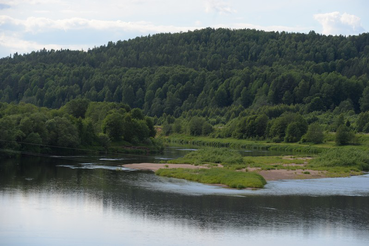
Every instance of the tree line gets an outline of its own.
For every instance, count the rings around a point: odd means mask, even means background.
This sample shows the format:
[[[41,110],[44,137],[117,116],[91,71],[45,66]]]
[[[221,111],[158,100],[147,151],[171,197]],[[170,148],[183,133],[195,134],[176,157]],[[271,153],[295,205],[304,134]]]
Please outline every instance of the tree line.
[[[91,101],[124,103],[133,108],[141,108],[145,115],[160,117],[164,114],[179,117],[193,109],[215,110],[229,107],[246,109],[250,107],[257,108],[267,105],[276,105],[280,104],[293,105],[300,104],[307,105],[308,111],[332,111],[343,103],[351,107],[355,114],[369,110],[369,87],[368,83],[369,65],[369,34],[348,37],[319,35],[314,32],[307,34],[245,30],[207,29],[175,34],[160,34],[132,39],[127,41],[110,42],[106,45],[85,51],[55,50],[42,50],[23,55],[17,54],[0,60],[0,101],[17,103],[21,102],[30,103],[40,107],[59,108],[75,98],[85,98]]]
[[[123,141],[134,143],[144,142],[154,135],[154,124],[162,125],[163,134],[181,133],[219,137],[266,139],[276,142],[293,142],[304,141],[318,143],[322,141],[322,132],[334,132],[343,137],[339,144],[355,143],[353,132],[369,132],[369,33],[356,36],[326,36],[311,32],[307,34],[248,30],[236,30],[208,28],[184,33],[151,35],[124,41],[110,42],[106,45],[83,51],[59,50],[42,50],[23,55],[19,54],[0,59],[0,101],[3,108],[0,119],[10,126],[9,139],[14,148],[26,148],[20,143],[30,141],[46,145],[73,146],[100,144]],[[18,107],[29,107],[31,112],[37,111],[37,115],[10,113],[19,111]],[[72,137],[60,136],[59,124],[70,132],[79,133]],[[40,123],[45,129],[24,129],[34,121]],[[24,123],[20,124],[24,116]]]
[[[17,104],[0,103],[0,149],[37,153],[73,152],[85,150],[106,151],[112,145],[118,144],[127,146],[141,144],[148,146],[155,145],[153,138],[156,134],[153,121],[151,118],[144,116],[141,110],[137,108],[131,109],[128,105],[115,103],[99,102],[91,102],[85,99],[76,99],[69,102],[63,107],[59,109],[50,109],[23,103]]]

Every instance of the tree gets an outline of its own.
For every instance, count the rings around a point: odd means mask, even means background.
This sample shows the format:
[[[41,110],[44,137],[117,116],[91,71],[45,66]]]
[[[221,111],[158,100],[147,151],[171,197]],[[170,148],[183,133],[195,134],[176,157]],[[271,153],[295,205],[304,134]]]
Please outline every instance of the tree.
[[[42,140],[39,134],[37,133],[31,132],[24,140],[22,144],[22,150],[28,152],[36,153],[40,153],[41,146],[42,144]]]
[[[133,119],[142,120],[144,119],[144,116],[141,109],[137,108],[135,108],[131,110],[131,115]]]
[[[155,137],[156,135],[156,131],[154,125],[154,123],[152,119],[153,118],[145,117],[146,125],[148,126],[149,132],[149,137]]]
[[[286,131],[285,142],[298,142],[301,138],[303,134],[301,133],[299,124],[301,124],[298,122],[291,122],[287,127]]]
[[[215,100],[216,104],[220,107],[224,107],[229,105],[229,97],[227,91],[224,86],[222,86],[216,91],[215,96]]]
[[[190,135],[196,136],[200,136],[202,133],[202,128],[205,121],[204,119],[196,116],[192,118],[189,123],[189,129]]]
[[[307,106],[307,111],[309,112],[320,111],[324,111],[325,109],[324,103],[320,97],[315,97]]]
[[[359,101],[360,103],[360,109],[363,113],[364,112],[369,110],[369,87],[366,87],[363,92],[362,96]]]
[[[16,142],[17,138],[23,135],[24,135],[16,126],[10,117],[3,117],[5,118],[0,118],[0,148],[3,149],[18,149],[20,145]]]
[[[49,141],[49,145],[57,147],[66,147],[73,148],[77,147],[80,143],[80,140],[77,128],[67,119],[67,118],[58,116],[52,119],[51,119],[46,122],[46,127],[48,131]]]
[[[65,109],[67,113],[72,115],[77,118],[82,117],[80,118],[85,118],[85,114],[89,105],[89,102],[91,102],[87,99],[75,99],[70,101],[65,105]]]
[[[101,133],[98,136],[98,140],[100,145],[104,147],[106,151],[107,151],[110,145],[111,141],[108,135]]]
[[[107,135],[111,140],[115,141],[119,141],[122,137],[124,132],[123,123],[124,120],[123,115],[117,112],[112,112],[106,116],[103,122],[102,127],[103,133],[107,134]]]
[[[301,136],[305,134],[307,132],[308,126],[307,122],[306,121],[300,114],[296,113],[294,113],[286,112],[279,117],[272,121],[272,124],[269,130],[269,135],[275,142],[279,142],[284,140],[288,142],[300,140]],[[290,129],[288,129],[288,133],[287,135],[287,130],[288,126],[293,123],[297,123],[290,126]]]
[[[213,132],[213,128],[212,125],[205,121],[202,126],[202,135],[207,136],[211,133]]]
[[[356,123],[357,127],[357,131],[360,132],[368,132],[364,130],[366,125],[369,123],[369,112],[363,112],[359,114],[359,118],[357,122]]]
[[[308,142],[312,142],[313,143],[318,144],[323,142],[324,136],[323,130],[319,123],[317,122],[313,122],[315,123],[310,124],[307,132],[305,136],[305,140]]]
[[[252,95],[249,90],[245,87],[244,87],[241,92],[241,98],[240,96],[242,106],[245,108],[247,108],[251,105],[253,100]]]
[[[345,125],[342,125],[337,129],[335,141],[337,145],[347,145],[354,142],[355,138],[355,134],[350,130],[350,128]]]
[[[337,131],[340,126],[343,125],[344,125],[345,121],[344,123],[344,115],[342,114],[341,113],[334,123],[332,127],[333,132],[334,131]]]

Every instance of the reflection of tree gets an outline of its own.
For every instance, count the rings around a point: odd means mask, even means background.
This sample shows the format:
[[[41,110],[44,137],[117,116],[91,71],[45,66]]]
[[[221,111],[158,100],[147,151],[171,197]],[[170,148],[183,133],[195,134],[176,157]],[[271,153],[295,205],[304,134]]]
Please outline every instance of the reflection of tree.
[[[0,190],[6,194],[10,192],[14,195],[20,190],[23,195],[43,197],[46,195],[52,198],[57,196],[61,199],[78,199],[85,206],[93,204],[102,205],[113,213],[127,213],[137,218],[155,221],[173,223],[178,226],[213,232],[235,231],[244,234],[259,232],[279,232],[296,233],[311,236],[321,232],[322,228],[330,228],[330,232],[335,233],[342,230],[342,224],[345,230],[354,235],[365,239],[368,228],[369,215],[366,211],[369,200],[369,196],[327,196],[295,195],[255,195],[240,197],[225,195],[193,195],[191,188],[183,194],[165,190],[161,185],[163,181],[158,181],[156,176],[151,173],[129,172],[99,169],[78,169],[80,162],[97,162],[97,159],[79,158],[74,159],[40,158],[29,157],[0,163]],[[71,165],[74,169],[66,167],[57,167],[57,165]],[[339,187],[344,187],[346,183],[342,180],[336,182],[342,182]],[[15,165],[16,161],[20,165]]]

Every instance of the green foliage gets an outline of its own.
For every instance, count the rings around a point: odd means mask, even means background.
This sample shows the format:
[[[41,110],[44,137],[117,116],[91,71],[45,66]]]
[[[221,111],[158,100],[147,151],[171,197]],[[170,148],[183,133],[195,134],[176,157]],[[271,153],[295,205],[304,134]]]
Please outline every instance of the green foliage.
[[[368,116],[355,114],[367,112],[369,96],[367,47],[369,43],[369,34],[354,36],[326,36],[313,33],[305,34],[248,30],[208,29],[172,34],[161,34],[113,43],[84,52],[66,50],[37,52],[0,59],[0,103],[0,119],[13,115],[9,132],[3,133],[10,142],[2,143],[19,149],[25,147],[17,144],[26,139],[30,133],[37,133],[44,144],[57,143],[57,135],[50,124],[46,128],[46,122],[58,117],[67,119],[78,131],[78,140],[68,137],[74,144],[63,141],[66,145],[97,145],[96,136],[105,131],[115,142],[122,138],[129,143],[144,142],[156,135],[153,120],[144,116],[156,117],[155,123],[168,125],[164,127],[165,134],[187,133],[193,136],[208,135],[219,137],[235,137],[241,139],[270,139],[275,142],[297,142],[307,131],[308,125],[316,121],[326,130],[336,131],[341,125],[341,113],[346,119],[342,122],[350,122],[350,128],[357,127],[358,131],[369,132]],[[119,124],[109,124],[111,111],[121,115]]]
[[[135,108],[131,110],[131,115],[133,119],[142,120],[144,119],[144,116],[141,109],[137,108]]]
[[[271,122],[271,126],[269,131],[269,135],[273,140],[275,142],[280,142],[284,140],[287,142],[295,142],[299,141],[301,137],[305,134],[308,128],[308,125],[305,119],[299,114],[286,112]]]
[[[5,117],[0,119],[0,148],[5,149],[18,149],[19,145],[16,140],[21,136],[23,135],[23,133],[17,129],[15,122],[10,118],[12,117]]]
[[[291,122],[287,127],[286,131],[285,142],[298,142],[301,138],[303,134],[300,129],[301,128],[300,124],[302,123],[298,122]]]
[[[355,141],[355,135],[353,131],[348,127],[346,125],[342,125],[337,129],[335,141],[337,145],[344,145],[353,144]]]
[[[369,86],[365,88],[362,94],[362,98],[361,96],[359,103],[360,101],[360,108],[362,112],[364,112],[369,111]]]
[[[197,164],[206,164],[215,163],[225,165],[239,164],[243,164],[243,159],[240,153],[234,150],[232,150],[221,148],[211,148],[209,149],[203,149],[196,151],[191,152],[185,155],[184,157],[169,161],[171,162],[169,163],[176,163]]]
[[[123,124],[124,116],[121,114],[117,112],[112,112],[106,116],[103,122],[102,128],[103,132],[104,133],[108,135],[111,140],[115,141],[119,141],[122,137],[124,132],[124,128]]]
[[[167,136],[172,133],[172,125],[167,123],[168,122],[164,122],[164,124],[162,126],[162,133],[166,136]]]
[[[309,164],[314,167],[346,167],[354,169],[356,168],[362,171],[369,171],[369,155],[367,151],[362,149],[350,147],[351,148],[337,148],[328,150],[319,155],[318,157],[312,160]]]
[[[204,122],[202,126],[202,135],[207,136],[213,132],[213,128],[208,122]]]
[[[110,147],[111,141],[108,135],[101,133],[98,136],[98,140],[100,145],[104,147],[105,150],[108,150],[109,145]]]
[[[131,115],[130,108],[123,104],[107,103],[90,103],[86,112],[85,118],[79,117],[78,119],[73,115],[66,113],[66,107],[56,110],[51,110],[22,103],[17,105],[13,104],[0,103],[0,148],[9,150],[13,150],[37,153],[45,153],[69,151],[75,151],[76,148],[97,150],[103,148],[108,151],[110,141],[109,137],[116,142],[122,138],[126,140],[125,145],[136,144],[144,144],[160,151],[161,145],[153,146],[155,141],[150,140],[151,137],[156,135],[152,118],[140,116],[141,110],[132,110],[136,118],[132,119]],[[96,125],[102,125],[102,127],[96,131]],[[103,131],[110,135],[102,134]],[[110,108],[108,112],[103,111]],[[91,107],[96,111],[92,112]]]
[[[262,137],[266,134],[266,130],[269,118],[264,114],[257,116],[255,115],[242,118],[238,121],[236,128],[233,133],[233,136],[240,139],[240,138],[244,139],[256,137]]]
[[[34,153],[40,153],[41,150],[42,140],[39,134],[34,132],[31,132],[24,140],[22,143],[23,147],[22,148],[23,151]]]
[[[344,114],[340,114],[338,118],[336,120],[332,126],[332,130],[334,131],[338,131],[339,128],[343,125],[344,125],[345,121],[344,123]]]
[[[148,128],[149,132],[149,137],[154,138],[156,135],[156,131],[154,127],[154,123],[152,119],[153,118],[147,117],[145,117],[146,124]]]
[[[322,111],[326,110],[326,108],[324,104],[324,103],[320,97],[315,97],[307,106],[307,111],[309,112],[318,111]]]
[[[359,132],[364,132],[369,133],[369,112],[363,112],[359,114],[359,117],[357,122],[356,124],[358,133]]]
[[[368,59],[366,49],[369,43],[368,33],[349,37],[277,32],[268,32],[252,30],[207,29],[173,34],[160,34],[113,43],[92,49],[87,52],[65,50],[53,51],[42,51],[0,59],[0,101],[20,103],[24,102],[51,108],[59,108],[64,105],[66,112],[77,118],[93,113],[88,108],[85,114],[86,102],[106,102],[125,103],[129,107],[142,109],[145,115],[161,117],[164,113],[177,117],[184,116],[191,110],[196,110],[196,116],[207,118],[213,113],[228,120],[233,117],[230,108],[244,107],[257,110],[267,105],[272,106],[283,104],[292,108],[300,104],[305,104],[302,108],[308,112],[332,110],[339,106],[338,112],[343,113],[350,106],[356,114],[366,110],[368,86]],[[220,113],[214,113],[216,109],[228,109]],[[101,125],[95,126],[95,130],[101,130]],[[270,119],[280,116],[272,116],[265,112]],[[238,116],[236,111],[234,117]]]
[[[209,135],[213,130],[212,126],[203,118],[201,118],[196,116],[192,118],[191,119],[189,122],[189,127],[188,125],[190,135],[196,136],[205,135]]]
[[[67,113],[77,118],[82,117],[80,118],[85,118],[85,114],[89,105],[89,100],[85,99],[74,99],[70,101],[65,105],[65,109]]]
[[[221,184],[226,185],[231,188],[243,189],[244,188],[263,188],[266,183],[265,179],[260,175],[256,173],[248,172],[240,172],[222,169],[221,168],[203,169],[184,169],[180,168],[176,169],[166,169],[160,169],[154,173],[160,176],[177,178],[209,184]]]
[[[65,147],[74,148],[78,146],[79,146],[80,142],[78,131],[77,129],[67,118],[63,117],[58,117],[58,116],[54,118],[49,120],[45,123],[47,129],[49,133],[49,142],[48,140],[49,145],[50,145],[54,147]]]
[[[324,135],[323,130],[319,123],[317,122],[313,122],[315,123],[310,124],[307,132],[304,139],[308,142],[318,144],[322,143],[324,139]]]

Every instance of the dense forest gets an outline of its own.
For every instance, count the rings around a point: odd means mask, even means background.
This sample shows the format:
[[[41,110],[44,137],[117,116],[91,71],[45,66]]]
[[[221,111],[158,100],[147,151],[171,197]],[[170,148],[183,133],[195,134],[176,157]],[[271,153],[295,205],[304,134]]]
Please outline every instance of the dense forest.
[[[110,42],[106,45],[83,51],[59,50],[42,50],[23,55],[17,54],[0,60],[0,101],[6,103],[24,103],[52,109],[58,109],[78,100],[89,100],[91,106],[98,102],[124,104],[130,108],[142,109],[144,115],[154,117],[154,122],[163,126],[163,133],[168,134],[173,132],[220,137],[251,138],[268,138],[278,141],[296,142],[302,139],[311,128],[327,131],[336,131],[344,125],[344,131],[369,131],[369,79],[369,34],[365,33],[357,36],[327,36],[318,34],[312,31],[308,34],[249,30],[211,29],[206,29],[173,34],[158,34],[125,41]],[[101,125],[94,130],[102,131]]]
[[[161,146],[156,144],[153,138],[156,134],[153,121],[150,117],[145,117],[140,109],[136,108],[132,109],[127,105],[123,104],[102,102],[91,102],[85,99],[76,99],[70,101],[62,108],[53,110],[43,107],[37,107],[31,104],[14,104],[0,103],[0,149],[5,151],[0,156],[12,156],[16,153],[21,152],[37,154],[38,153],[71,153],[95,151],[105,152],[118,145],[120,149],[113,151],[122,152],[128,152],[123,146],[141,145],[148,146],[147,150],[154,151],[160,150]],[[16,151],[10,153],[8,150]]]

